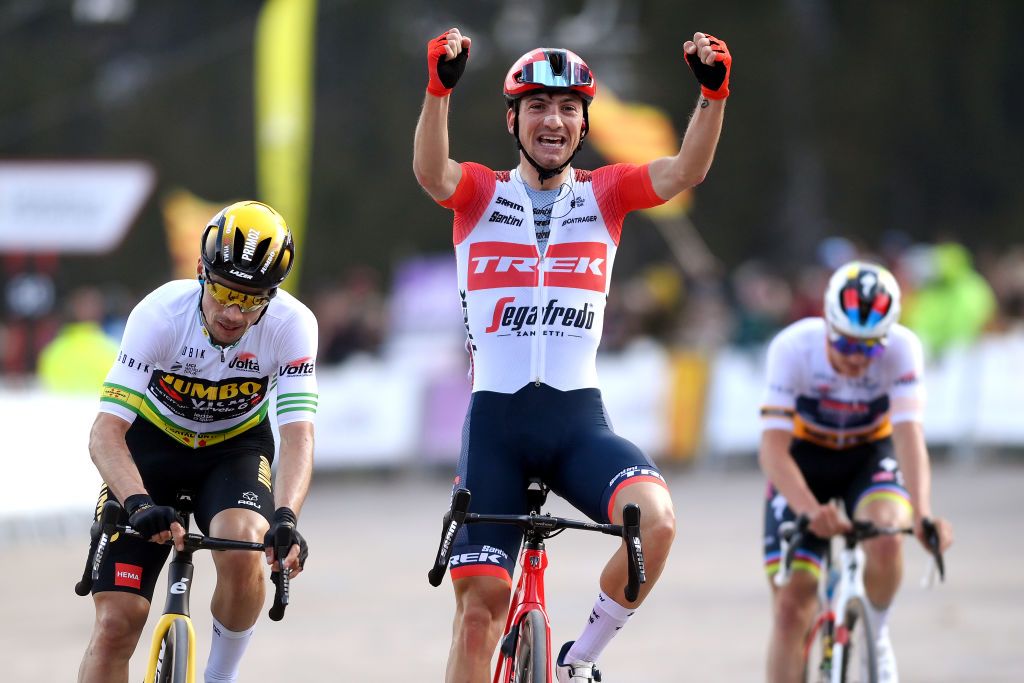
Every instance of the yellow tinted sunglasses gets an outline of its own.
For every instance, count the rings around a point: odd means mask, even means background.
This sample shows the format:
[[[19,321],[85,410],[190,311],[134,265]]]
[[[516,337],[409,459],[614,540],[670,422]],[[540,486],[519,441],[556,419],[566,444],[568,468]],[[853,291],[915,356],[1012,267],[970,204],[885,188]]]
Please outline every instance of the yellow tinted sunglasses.
[[[241,292],[224,285],[217,283],[206,277],[204,281],[206,290],[217,303],[225,307],[237,305],[243,313],[255,312],[265,307],[273,297],[274,292],[267,294],[250,294]]]

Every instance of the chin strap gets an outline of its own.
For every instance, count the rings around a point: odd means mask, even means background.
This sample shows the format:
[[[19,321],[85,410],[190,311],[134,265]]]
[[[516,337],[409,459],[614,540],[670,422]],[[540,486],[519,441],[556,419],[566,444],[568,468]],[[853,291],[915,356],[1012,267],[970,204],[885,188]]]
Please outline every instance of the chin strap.
[[[542,166],[531,157],[522,145],[519,134],[518,110],[519,102],[517,99],[513,104],[514,110],[514,116],[513,135],[518,149],[532,166],[538,171],[539,179],[542,184],[547,180],[560,174],[569,166],[576,155],[582,147],[583,142],[589,129],[588,110],[588,106],[584,103],[583,113],[584,123],[579,143],[565,163],[558,167],[553,169],[549,169]]]

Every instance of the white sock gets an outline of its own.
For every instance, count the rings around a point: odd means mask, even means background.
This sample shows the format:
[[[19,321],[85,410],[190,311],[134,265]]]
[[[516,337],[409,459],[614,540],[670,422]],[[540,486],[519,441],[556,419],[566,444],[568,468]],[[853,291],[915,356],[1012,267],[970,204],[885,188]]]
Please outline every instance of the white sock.
[[[234,632],[223,626],[217,619],[213,618],[213,634],[209,658],[204,675],[205,683],[234,683],[237,679],[239,665],[249,642],[254,631],[254,627],[241,632]]]
[[[891,605],[881,609],[874,606],[869,599],[864,599],[864,603],[866,615],[876,640],[887,636],[887,626]]]
[[[602,651],[633,614],[634,610],[621,606],[605,594],[600,592],[584,630],[568,651],[565,658],[567,662],[585,661],[596,662]]]

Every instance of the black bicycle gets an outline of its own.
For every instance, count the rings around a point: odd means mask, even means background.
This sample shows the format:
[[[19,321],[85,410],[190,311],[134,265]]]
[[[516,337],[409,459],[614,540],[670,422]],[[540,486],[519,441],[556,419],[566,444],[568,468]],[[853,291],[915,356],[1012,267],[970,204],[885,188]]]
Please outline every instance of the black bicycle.
[[[188,532],[185,537],[183,551],[175,549],[168,570],[168,585],[164,611],[154,630],[144,683],[195,683],[195,633],[189,610],[189,599],[194,569],[192,557],[196,550],[245,550],[264,553],[266,545],[259,543],[209,537]],[[117,524],[123,508],[116,501],[106,501],[99,516],[92,526],[90,550],[82,577],[75,587],[75,592],[81,596],[88,595],[99,575],[109,543],[119,534],[144,538],[128,525]],[[275,596],[269,612],[270,619],[280,621],[290,600],[290,569],[272,571],[271,578],[275,586]],[[187,532],[191,513],[191,495],[187,492],[180,492],[174,507],[178,512],[180,521]],[[291,548],[275,548],[277,558],[285,558]]]

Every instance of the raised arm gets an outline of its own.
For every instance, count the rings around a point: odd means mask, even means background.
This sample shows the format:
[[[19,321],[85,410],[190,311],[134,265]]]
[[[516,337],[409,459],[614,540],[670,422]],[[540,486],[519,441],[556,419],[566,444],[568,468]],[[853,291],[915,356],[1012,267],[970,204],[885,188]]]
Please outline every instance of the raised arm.
[[[679,193],[702,182],[710,168],[719,139],[724,119],[725,100],[729,94],[729,80],[732,59],[726,44],[713,36],[697,32],[692,39],[684,44],[684,57],[701,86],[701,97],[687,127],[679,152],[674,156],[657,159],[650,164],[649,170],[654,190],[663,199],[667,200]]]
[[[427,193],[436,200],[445,200],[453,194],[461,177],[461,166],[449,157],[449,146],[447,122],[451,92],[465,68],[472,39],[462,35],[457,28],[453,28],[427,43],[428,84],[424,102],[415,132],[413,166],[417,180]]]

